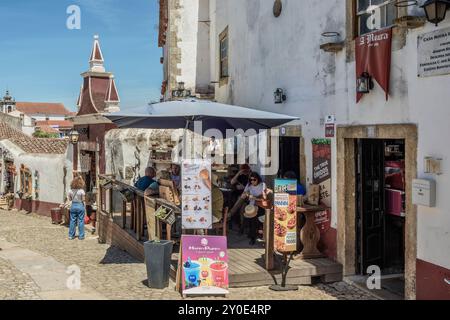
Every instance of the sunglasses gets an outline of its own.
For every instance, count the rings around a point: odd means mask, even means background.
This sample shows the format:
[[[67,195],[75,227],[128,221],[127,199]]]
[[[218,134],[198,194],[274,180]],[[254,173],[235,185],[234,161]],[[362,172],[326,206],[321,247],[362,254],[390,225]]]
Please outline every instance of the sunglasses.
[[[252,182],[255,182],[253,181],[257,182],[258,180],[253,178],[249,180]]]

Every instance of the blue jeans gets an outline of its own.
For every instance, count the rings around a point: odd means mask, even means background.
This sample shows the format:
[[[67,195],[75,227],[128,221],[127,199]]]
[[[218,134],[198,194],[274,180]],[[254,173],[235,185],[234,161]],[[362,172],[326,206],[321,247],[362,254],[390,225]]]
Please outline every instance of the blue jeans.
[[[76,226],[78,222],[79,239],[84,239],[85,237],[84,225],[85,209],[83,203],[75,203],[77,202],[73,203],[72,204],[70,211],[70,216],[69,237],[71,239],[75,238],[76,232]]]

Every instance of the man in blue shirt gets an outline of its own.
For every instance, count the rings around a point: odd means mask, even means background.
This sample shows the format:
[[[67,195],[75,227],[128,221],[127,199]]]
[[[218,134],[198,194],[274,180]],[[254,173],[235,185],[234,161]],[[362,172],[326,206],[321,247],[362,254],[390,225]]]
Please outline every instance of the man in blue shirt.
[[[301,183],[297,182],[297,195],[300,195],[305,196],[306,194],[306,190],[304,186]],[[297,176],[296,176],[295,172],[291,171],[289,171],[285,173],[283,177],[285,179],[293,180],[297,180]]]
[[[154,178],[156,177],[156,171],[154,168],[150,167],[148,167],[145,172],[145,176],[141,178],[135,183],[135,187],[143,192],[153,184],[157,182],[156,181]]]

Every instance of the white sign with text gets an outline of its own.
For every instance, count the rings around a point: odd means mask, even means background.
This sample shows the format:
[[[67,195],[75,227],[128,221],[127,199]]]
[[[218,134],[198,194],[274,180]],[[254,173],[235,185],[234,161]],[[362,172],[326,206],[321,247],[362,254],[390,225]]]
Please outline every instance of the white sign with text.
[[[425,77],[441,75],[450,74],[450,28],[443,29],[428,33],[418,36],[418,77]]]

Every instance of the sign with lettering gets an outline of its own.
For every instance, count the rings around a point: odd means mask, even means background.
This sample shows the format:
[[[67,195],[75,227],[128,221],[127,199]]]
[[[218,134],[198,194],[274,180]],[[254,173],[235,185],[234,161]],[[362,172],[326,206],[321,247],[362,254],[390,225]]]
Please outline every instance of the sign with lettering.
[[[313,142],[313,183],[319,185],[320,189],[320,203],[328,207],[331,207],[331,189],[332,185],[331,180],[331,140],[318,140]],[[331,224],[331,210],[316,213],[316,219],[315,221],[319,228],[322,234],[326,233],[329,229]]]
[[[297,180],[285,180],[277,179],[275,182],[275,193],[274,197],[275,219],[274,228],[275,226],[274,240],[275,250],[281,253],[293,252],[297,250]]]
[[[183,235],[181,240],[182,246],[182,287],[184,295],[206,295],[227,294],[229,282],[228,271],[227,237],[218,236],[197,236]]]
[[[356,39],[355,44],[356,80],[366,73],[375,79],[385,92],[387,101],[388,98],[390,86],[391,58],[392,40],[392,28],[385,29],[362,35]],[[363,95],[362,93],[357,93],[357,103],[362,99]]]
[[[441,75],[450,74],[450,28],[446,28],[418,36],[418,77],[425,77]]]

